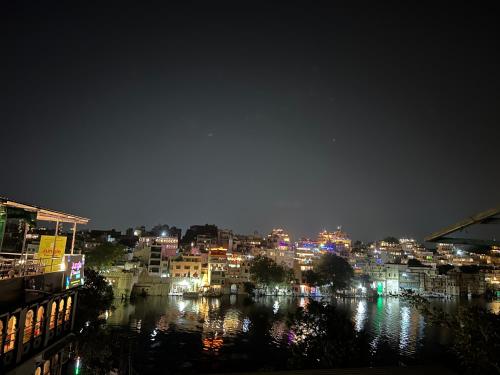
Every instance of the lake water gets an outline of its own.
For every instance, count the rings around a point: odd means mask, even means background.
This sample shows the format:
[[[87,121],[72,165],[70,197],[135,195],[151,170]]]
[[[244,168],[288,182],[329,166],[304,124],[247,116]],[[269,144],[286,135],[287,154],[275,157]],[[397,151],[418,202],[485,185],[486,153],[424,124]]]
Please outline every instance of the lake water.
[[[120,361],[122,368],[124,363],[138,374],[159,373],[183,373],[241,371],[283,369],[287,360],[282,338],[287,334],[286,318],[299,306],[307,306],[308,298],[272,297],[260,297],[252,303],[240,296],[226,296],[218,298],[184,299],[180,297],[153,297],[139,298],[133,303],[116,302],[114,311],[108,315],[106,326],[113,332],[119,333]],[[427,324],[422,315],[405,301],[395,297],[379,298],[374,300],[356,299],[336,299],[337,306],[351,317],[356,330],[367,332],[372,365],[409,365],[417,363],[440,363],[447,354],[446,346],[450,339],[447,330]],[[485,303],[479,300],[433,300],[433,304],[442,307],[445,311],[454,312],[461,303]],[[500,309],[500,302],[495,302],[487,305],[497,313]]]

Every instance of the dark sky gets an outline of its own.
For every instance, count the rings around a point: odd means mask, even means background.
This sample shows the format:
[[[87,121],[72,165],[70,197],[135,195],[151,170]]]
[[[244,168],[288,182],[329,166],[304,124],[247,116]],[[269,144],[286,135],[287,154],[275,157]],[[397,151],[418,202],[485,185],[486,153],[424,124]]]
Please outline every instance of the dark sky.
[[[498,10],[475,2],[403,2],[305,2],[235,1],[227,3],[203,1],[118,3],[80,1],[26,3],[21,1],[2,4],[0,139],[0,195],[91,217],[92,227],[124,229],[129,226],[163,223],[180,226],[213,223],[240,233],[267,232],[273,227],[286,227],[294,238],[342,225],[355,239],[370,240],[388,235],[421,237],[466,216],[500,203],[500,75]]]

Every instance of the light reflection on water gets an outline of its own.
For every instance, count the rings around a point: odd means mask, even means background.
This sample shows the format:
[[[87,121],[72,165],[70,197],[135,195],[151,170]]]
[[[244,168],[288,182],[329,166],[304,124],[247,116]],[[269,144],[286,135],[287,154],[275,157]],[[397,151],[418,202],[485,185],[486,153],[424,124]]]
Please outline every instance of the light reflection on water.
[[[165,337],[183,333],[199,336],[199,341],[203,352],[218,356],[221,348],[229,349],[237,342],[246,340],[247,335],[262,333],[261,330],[265,330],[263,338],[275,345],[282,343],[282,339],[290,334],[286,324],[287,314],[294,311],[297,307],[307,307],[308,298],[270,297],[259,298],[254,304],[245,304],[242,297],[229,296],[220,298],[184,299],[180,297],[152,297],[138,299],[134,304],[117,304],[116,309],[106,322],[110,326],[126,327],[138,336],[148,336],[149,342],[161,342]],[[336,300],[339,310],[344,310],[351,316],[355,330],[366,332],[371,349],[374,353],[381,349],[383,345],[387,345],[402,356],[412,358],[418,355],[424,348],[426,352],[434,352],[435,347],[448,341],[447,333],[441,329],[427,324],[419,312],[404,301],[393,296],[374,300],[356,299]],[[455,300],[436,300],[431,303],[451,312],[457,309],[459,302]],[[495,302],[489,305],[493,311],[500,311],[500,302]]]

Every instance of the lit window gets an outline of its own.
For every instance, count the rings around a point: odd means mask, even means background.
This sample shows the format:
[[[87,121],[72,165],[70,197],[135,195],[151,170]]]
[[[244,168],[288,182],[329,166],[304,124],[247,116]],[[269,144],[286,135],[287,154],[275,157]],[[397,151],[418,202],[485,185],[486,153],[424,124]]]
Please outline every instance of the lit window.
[[[24,330],[23,343],[26,343],[30,341],[32,336],[33,326],[34,314],[33,310],[29,309],[26,315]]]
[[[50,375],[50,362],[51,361],[47,360],[44,362],[43,369],[43,375]]]
[[[49,325],[49,329],[52,330],[55,328],[56,318],[56,314],[57,306],[56,302],[53,302],[51,306],[50,315]]]
[[[4,346],[4,353],[6,353],[14,349],[16,337],[16,330],[17,320],[15,316],[11,316],[8,322],[7,329]]]
[[[67,321],[71,320],[70,319],[72,303],[72,299],[70,295],[67,299],[66,307],[66,311],[64,320]]]
[[[62,298],[59,303],[58,316],[57,321],[57,325],[61,325],[63,321],[64,313],[64,301]]]
[[[34,337],[41,335],[43,329],[44,313],[45,313],[44,308],[43,306],[40,306],[37,311],[37,317],[35,325],[34,333]]]

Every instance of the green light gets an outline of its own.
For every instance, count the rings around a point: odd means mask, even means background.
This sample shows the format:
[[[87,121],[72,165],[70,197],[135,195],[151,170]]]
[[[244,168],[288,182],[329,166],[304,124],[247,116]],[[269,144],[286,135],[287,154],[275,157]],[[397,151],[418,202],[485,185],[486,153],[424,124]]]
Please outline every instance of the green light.
[[[80,357],[78,357],[76,361],[75,368],[75,375],[78,375],[80,372],[81,364]]]
[[[383,295],[384,289],[383,284],[382,282],[378,282],[377,285],[377,294],[379,295]]]

